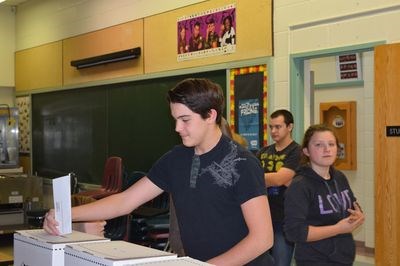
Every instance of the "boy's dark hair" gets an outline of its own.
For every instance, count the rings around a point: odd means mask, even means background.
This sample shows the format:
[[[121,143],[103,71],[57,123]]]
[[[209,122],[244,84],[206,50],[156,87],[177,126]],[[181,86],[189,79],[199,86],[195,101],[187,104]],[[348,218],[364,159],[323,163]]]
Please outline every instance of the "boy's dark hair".
[[[199,114],[204,120],[209,117],[211,109],[215,109],[217,113],[216,122],[219,126],[221,123],[221,116],[224,104],[224,98],[223,93],[221,87],[217,84],[207,79],[199,78],[189,78],[180,82],[173,88],[168,91],[167,95],[167,99],[169,103],[180,103],[188,107],[192,111]]]
[[[271,119],[276,118],[279,116],[283,116],[284,117],[284,121],[287,127],[290,124],[294,124],[294,121],[293,116],[291,112],[285,109],[280,109],[275,111],[270,115],[270,117]]]

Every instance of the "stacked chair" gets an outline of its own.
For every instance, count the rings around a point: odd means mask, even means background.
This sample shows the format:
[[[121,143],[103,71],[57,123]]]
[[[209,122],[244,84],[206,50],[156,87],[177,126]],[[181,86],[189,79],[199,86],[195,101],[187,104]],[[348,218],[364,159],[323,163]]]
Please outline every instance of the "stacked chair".
[[[79,197],[89,197],[98,200],[122,191],[123,189],[123,174],[122,159],[119,157],[113,156],[108,158],[105,163],[101,188],[93,190],[83,191],[75,194],[72,196]],[[107,221],[105,228],[104,236],[113,240],[126,240],[128,237],[128,216],[126,215],[124,216],[118,217]]]
[[[122,191],[122,158],[114,156],[110,157],[106,160],[102,181],[101,188],[94,190],[79,192],[78,194],[82,196],[86,196],[91,197],[95,199],[100,199],[108,196]]]
[[[133,211],[130,216],[129,236],[128,241],[134,243],[158,249],[163,250],[167,249],[169,233],[169,194],[165,192]],[[134,171],[126,178],[127,188],[142,177],[146,175],[146,173],[138,171]]]
[[[131,214],[130,237],[129,241],[138,244],[143,245],[162,250],[166,250],[167,249],[169,234],[169,197],[168,193],[164,192],[156,198],[135,210]]]

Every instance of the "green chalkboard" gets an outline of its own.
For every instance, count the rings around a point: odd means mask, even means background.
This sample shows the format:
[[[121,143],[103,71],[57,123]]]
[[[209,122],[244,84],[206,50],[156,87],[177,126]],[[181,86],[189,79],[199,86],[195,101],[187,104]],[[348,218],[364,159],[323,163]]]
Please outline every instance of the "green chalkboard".
[[[87,182],[93,182],[100,177],[107,153],[107,94],[104,88],[99,87],[95,88],[90,88],[62,91],[32,95],[32,151],[33,173],[45,177],[57,177],[71,172],[75,172]]]
[[[79,182],[97,184],[101,183],[103,169],[106,158],[110,156],[118,156],[122,158],[125,167],[130,170],[148,171],[152,164],[163,154],[175,145],[180,143],[180,139],[174,129],[174,122],[170,115],[170,111],[166,99],[166,92],[178,82],[187,77],[203,77],[208,78],[219,84],[226,92],[226,70],[221,70],[188,75],[168,77],[84,88],[37,94],[32,95],[32,150],[33,172],[41,176],[52,178],[60,176],[70,172],[75,172]]]

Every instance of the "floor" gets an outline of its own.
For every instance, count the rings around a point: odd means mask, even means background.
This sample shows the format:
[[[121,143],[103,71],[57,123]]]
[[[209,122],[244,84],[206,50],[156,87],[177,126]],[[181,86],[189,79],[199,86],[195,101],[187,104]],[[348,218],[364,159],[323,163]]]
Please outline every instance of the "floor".
[[[364,245],[356,241],[356,257],[354,265],[357,266],[366,266],[375,265],[374,254],[374,250],[370,248],[365,248]]]
[[[355,263],[352,265],[357,266],[368,266],[375,265],[375,261],[373,256],[357,255],[356,256]]]
[[[4,266],[13,265],[9,263],[9,262],[13,260],[13,250],[12,243],[13,239],[11,234],[6,234],[8,235],[0,235],[0,266]]]
[[[375,265],[375,259],[373,251],[369,250],[371,249],[367,249],[358,246],[357,248],[356,259],[354,263],[354,266],[368,266]]]

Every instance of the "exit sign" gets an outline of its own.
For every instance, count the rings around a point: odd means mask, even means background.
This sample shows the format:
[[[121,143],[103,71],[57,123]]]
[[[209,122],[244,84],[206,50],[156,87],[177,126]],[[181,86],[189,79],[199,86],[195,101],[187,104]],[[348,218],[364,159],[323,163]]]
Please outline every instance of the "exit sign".
[[[400,126],[387,126],[386,129],[386,136],[389,137],[400,137]]]

